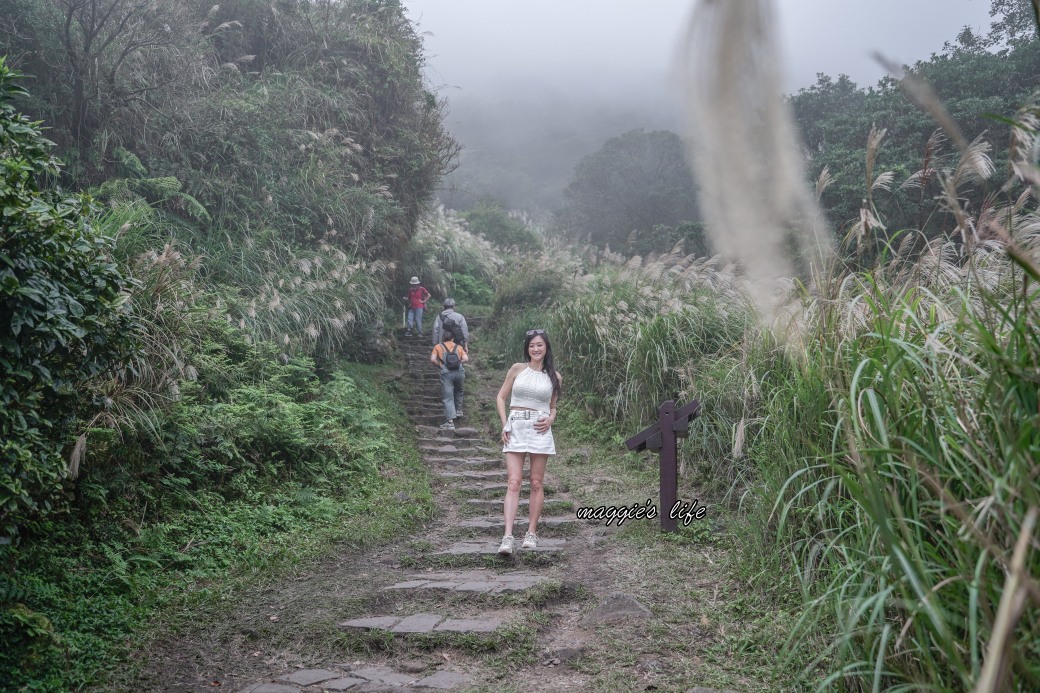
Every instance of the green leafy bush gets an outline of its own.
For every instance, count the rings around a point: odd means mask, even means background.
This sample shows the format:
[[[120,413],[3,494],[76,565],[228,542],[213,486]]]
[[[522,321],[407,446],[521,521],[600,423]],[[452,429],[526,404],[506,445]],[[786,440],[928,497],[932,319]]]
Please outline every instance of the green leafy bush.
[[[548,306],[561,300],[570,295],[569,276],[566,268],[554,262],[554,258],[548,255],[527,258],[500,280],[496,288],[493,307],[493,312],[497,315],[528,307]]]
[[[530,226],[521,219],[503,210],[496,201],[486,199],[481,201],[472,209],[462,214],[471,233],[484,236],[488,240],[501,247],[517,247],[523,250],[536,250],[541,247],[541,239]]]
[[[453,286],[452,295],[461,305],[472,306],[476,305],[483,306],[490,306],[494,298],[494,291],[490,284],[483,279],[464,273],[450,273],[450,281]]]
[[[0,521],[6,534],[14,533],[19,522],[51,507],[51,499],[66,476],[67,465],[62,454],[77,408],[82,406],[78,392],[85,382],[103,372],[134,349],[134,333],[131,316],[125,308],[127,280],[109,256],[111,242],[97,233],[85,219],[90,210],[89,197],[64,195],[58,190],[42,188],[37,181],[59,174],[61,164],[49,154],[50,143],[42,136],[38,124],[17,113],[9,101],[23,90],[13,84],[15,76],[0,57],[0,154],[3,170],[0,204],[3,216],[0,244],[0,353],[3,370],[0,385]]]

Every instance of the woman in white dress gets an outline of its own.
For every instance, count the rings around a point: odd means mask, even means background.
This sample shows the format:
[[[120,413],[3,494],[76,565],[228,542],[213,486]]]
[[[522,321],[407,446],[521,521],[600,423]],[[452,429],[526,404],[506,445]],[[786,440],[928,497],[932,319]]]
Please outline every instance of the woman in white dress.
[[[537,526],[544,503],[543,481],[548,456],[556,454],[551,428],[557,413],[557,400],[561,390],[562,377],[554,370],[551,346],[544,329],[527,330],[524,346],[525,362],[514,364],[509,370],[497,397],[497,406],[502,425],[502,439],[508,475],[506,498],[504,502],[505,534],[498,553],[508,555],[514,552],[513,528],[518,510],[523,467],[525,455],[530,455],[530,480],[529,527],[521,548],[532,549],[537,547]]]

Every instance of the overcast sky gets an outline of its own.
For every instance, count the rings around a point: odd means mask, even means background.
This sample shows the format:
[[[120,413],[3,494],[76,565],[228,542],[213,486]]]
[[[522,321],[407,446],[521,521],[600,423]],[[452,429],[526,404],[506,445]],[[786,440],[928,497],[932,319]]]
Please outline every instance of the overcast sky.
[[[692,10],[693,0],[403,0],[410,18],[418,23],[428,52],[428,78],[445,95],[480,92],[493,85],[538,83],[550,87],[578,82],[593,88],[610,89],[612,85],[632,79],[666,81],[679,38]],[[984,32],[989,28],[989,0],[776,0],[781,22],[789,92],[813,84],[817,73],[848,74],[861,86],[876,82],[884,73],[870,56],[875,50],[896,61],[909,64],[928,57],[967,25]]]

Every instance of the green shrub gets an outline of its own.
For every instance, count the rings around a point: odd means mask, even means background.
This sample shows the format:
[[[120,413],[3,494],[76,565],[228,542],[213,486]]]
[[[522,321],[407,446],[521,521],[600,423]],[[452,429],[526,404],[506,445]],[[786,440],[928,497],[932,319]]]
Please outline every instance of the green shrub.
[[[405,286],[410,276],[419,276],[424,284],[434,295],[432,303],[439,303],[442,298],[457,293],[458,285],[455,278],[464,275],[473,280],[462,279],[464,291],[468,286],[479,292],[481,282],[492,282],[499,274],[504,263],[500,250],[487,240],[468,231],[461,220],[453,212],[439,208],[429,213],[422,219],[419,229],[405,250],[403,258],[398,270],[395,286]],[[491,301],[482,301],[483,305],[489,305]]]
[[[511,215],[500,207],[495,200],[482,200],[472,209],[463,213],[462,217],[466,220],[470,232],[481,236],[501,247],[517,247],[525,251],[532,251],[541,248],[541,240],[538,234],[521,219]]]
[[[450,273],[450,280],[453,287],[451,294],[461,306],[490,306],[494,299],[494,290],[488,282],[480,278],[464,273]]]
[[[3,368],[0,392],[0,519],[4,533],[13,534],[20,521],[51,508],[50,498],[59,490],[69,468],[62,454],[78,408],[82,406],[79,392],[86,381],[104,372],[135,348],[131,316],[125,308],[128,281],[110,258],[111,242],[97,233],[85,219],[91,210],[89,197],[67,196],[56,190],[41,188],[37,181],[59,175],[60,163],[49,154],[50,143],[42,137],[39,125],[16,113],[9,100],[23,91],[12,83],[15,76],[0,57],[0,153],[3,169],[0,203],[4,223],[0,232],[0,350]]]
[[[534,307],[545,307],[565,299],[570,293],[566,268],[556,265],[550,257],[541,256],[523,260],[517,267],[500,279],[496,288],[493,305],[493,313],[500,315],[518,309]]]

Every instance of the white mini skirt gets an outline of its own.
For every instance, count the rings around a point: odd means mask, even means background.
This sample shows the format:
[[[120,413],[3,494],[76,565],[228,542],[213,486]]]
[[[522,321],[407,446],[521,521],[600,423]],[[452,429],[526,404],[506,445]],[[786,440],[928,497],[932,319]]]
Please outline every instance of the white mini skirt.
[[[510,432],[509,441],[503,448],[503,452],[531,453],[552,455],[556,454],[554,439],[551,429],[541,434],[537,433],[534,428],[534,424],[539,417],[548,417],[550,412],[540,411],[511,411],[507,420],[506,429]]]

